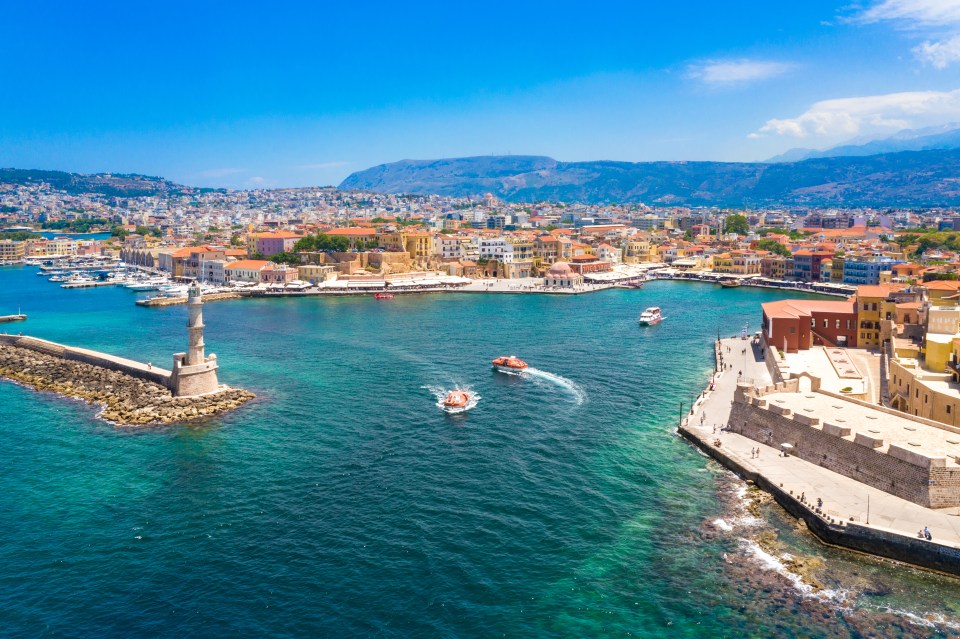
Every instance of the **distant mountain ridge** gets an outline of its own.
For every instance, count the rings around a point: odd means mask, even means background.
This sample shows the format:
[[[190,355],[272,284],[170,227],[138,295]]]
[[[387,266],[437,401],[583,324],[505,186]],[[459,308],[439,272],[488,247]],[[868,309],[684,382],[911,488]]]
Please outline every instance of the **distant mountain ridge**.
[[[913,130],[904,130],[886,138],[861,140],[852,140],[842,145],[823,150],[800,148],[791,149],[780,155],[771,158],[766,162],[793,162],[815,158],[865,156],[906,151],[921,151],[960,148],[960,125],[954,123],[946,125]]]
[[[349,175],[341,184],[340,189],[357,189],[391,193],[434,194],[452,196],[481,196],[487,192],[510,202],[557,201],[591,203],[635,203],[704,206],[810,205],[822,206],[960,206],[960,149],[939,150],[877,154],[872,156],[818,158],[789,163],[656,162],[562,162],[543,156],[486,156],[432,160],[407,160],[381,165]]]
[[[153,196],[174,193],[196,193],[199,189],[177,184],[162,178],[135,174],[80,174],[61,171],[5,168],[0,168],[0,184],[32,184],[47,183],[53,188],[72,194],[90,193],[107,196],[126,197]]]

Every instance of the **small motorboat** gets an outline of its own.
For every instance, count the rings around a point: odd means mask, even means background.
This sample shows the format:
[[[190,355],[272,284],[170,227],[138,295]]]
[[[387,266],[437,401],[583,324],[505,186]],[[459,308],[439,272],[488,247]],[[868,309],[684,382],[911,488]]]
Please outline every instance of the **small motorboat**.
[[[658,307],[650,307],[642,312],[638,319],[639,324],[645,326],[649,326],[657,324],[661,322],[663,318],[661,309]]]
[[[444,407],[449,408],[465,408],[470,401],[470,394],[462,390],[456,389],[450,391],[446,396],[443,403]]]
[[[737,279],[733,278],[726,278],[719,281],[720,285],[725,288],[733,288],[741,286],[741,282]]]
[[[374,299],[378,300],[382,300],[393,299],[394,295],[390,293],[377,293],[374,295]]]
[[[528,368],[528,364],[522,360],[514,356],[502,356],[493,360],[492,363],[493,367],[500,372],[510,374],[519,374]]]

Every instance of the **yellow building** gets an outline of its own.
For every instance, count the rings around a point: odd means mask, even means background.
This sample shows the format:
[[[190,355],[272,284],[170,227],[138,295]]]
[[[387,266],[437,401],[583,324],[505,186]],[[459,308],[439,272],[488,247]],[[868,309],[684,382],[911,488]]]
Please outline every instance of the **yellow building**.
[[[733,273],[734,265],[734,261],[730,253],[722,253],[722,254],[713,255],[712,266],[713,271],[717,273]]]
[[[25,256],[25,251],[24,242],[20,242],[7,239],[5,240],[0,240],[0,262],[4,263],[9,262],[20,262]]]
[[[896,302],[889,298],[891,293],[904,288],[899,286],[879,285],[864,285],[857,288],[857,310],[859,335],[857,343],[860,348],[880,348],[885,337],[881,329],[882,322],[896,319]]]
[[[956,306],[960,305],[960,281],[930,281],[921,285],[927,292],[929,299],[930,305],[934,307],[943,307]]]
[[[957,383],[957,375],[954,363],[951,372],[936,372],[923,370],[916,359],[897,359],[890,362],[890,382],[889,387],[892,407],[896,409],[914,416],[933,420],[954,426],[958,425],[958,410],[960,410],[960,387]],[[955,362],[959,346],[954,339],[950,344]]]
[[[404,250],[410,255],[412,259],[426,259],[433,255],[434,251],[433,242],[433,234],[426,232],[412,232],[404,234]]]

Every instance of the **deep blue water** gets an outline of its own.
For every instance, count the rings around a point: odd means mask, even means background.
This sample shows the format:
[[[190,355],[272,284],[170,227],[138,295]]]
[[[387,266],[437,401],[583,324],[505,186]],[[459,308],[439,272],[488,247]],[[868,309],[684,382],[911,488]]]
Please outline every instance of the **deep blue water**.
[[[617,636],[732,637],[783,634],[766,606],[733,591],[723,560],[736,541],[699,538],[696,528],[718,513],[718,471],[673,433],[680,405],[701,391],[712,369],[712,337],[736,333],[747,320],[756,327],[760,302],[778,298],[778,292],[659,282],[638,291],[617,290],[576,297],[446,294],[375,301],[370,298],[245,300],[205,305],[207,351],[218,353],[222,381],[255,391],[259,399],[239,411],[200,425],[123,431],[96,420],[89,406],[0,382],[0,514],[0,635],[9,636],[128,637],[276,636],[487,637]],[[185,308],[135,308],[135,295],[120,288],[63,291],[24,268],[0,269],[0,315],[21,306],[30,321],[0,327],[165,365],[185,345]],[[434,392],[464,384],[482,396],[474,410],[454,417],[438,410]],[[544,374],[518,378],[491,372],[489,361],[502,353],[519,355]],[[649,305],[661,305],[668,320],[656,327],[638,328],[635,317]],[[796,636],[823,636],[829,627],[795,617]]]

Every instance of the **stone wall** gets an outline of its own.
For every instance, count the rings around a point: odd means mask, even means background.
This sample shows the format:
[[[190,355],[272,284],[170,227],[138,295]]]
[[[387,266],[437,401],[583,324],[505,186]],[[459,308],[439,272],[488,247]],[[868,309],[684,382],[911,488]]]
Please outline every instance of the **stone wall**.
[[[743,478],[752,481],[763,490],[771,494],[780,505],[792,515],[804,521],[811,532],[826,543],[847,548],[960,576],[960,549],[872,526],[867,526],[851,522],[828,522],[823,515],[816,513],[792,495],[762,475],[745,468],[722,450],[709,445],[693,432],[681,427],[680,433],[707,454]]]
[[[960,506],[960,469],[936,465],[936,458],[914,459],[907,450],[894,450],[892,454],[875,450],[883,443],[861,432],[851,441],[851,430],[842,423],[834,422],[823,424],[818,416],[803,414],[794,414],[788,409],[775,405],[769,405],[762,397],[748,398],[739,393],[730,415],[731,430],[757,441],[778,449],[782,443],[792,444],[790,454],[881,490],[926,507],[936,508]]]
[[[43,341],[27,342],[32,348],[11,345],[8,338],[0,341],[0,377],[10,379],[40,391],[49,391],[102,406],[99,416],[106,420],[120,424],[138,425],[145,424],[188,422],[205,418],[234,409],[251,399],[253,395],[247,391],[222,387],[215,393],[194,397],[176,397],[163,385],[110,368],[90,363],[81,358],[64,357],[64,352],[39,348]]]
[[[48,354],[68,360],[80,362],[119,372],[165,386],[169,386],[171,371],[156,367],[149,367],[143,363],[86,349],[68,346],[36,338],[24,336],[0,334],[0,344],[6,344]]]

